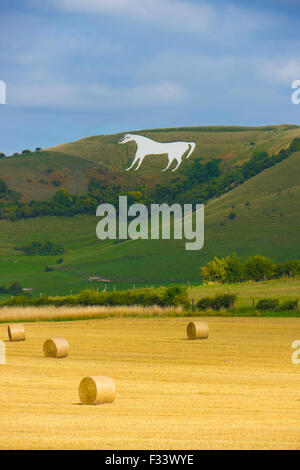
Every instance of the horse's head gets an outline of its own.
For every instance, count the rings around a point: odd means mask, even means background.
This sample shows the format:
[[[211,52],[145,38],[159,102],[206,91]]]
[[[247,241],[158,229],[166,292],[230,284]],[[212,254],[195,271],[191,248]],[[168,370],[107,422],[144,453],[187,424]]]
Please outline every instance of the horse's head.
[[[122,137],[121,137],[118,143],[121,144],[123,144],[134,140],[134,136],[130,134],[126,134]]]

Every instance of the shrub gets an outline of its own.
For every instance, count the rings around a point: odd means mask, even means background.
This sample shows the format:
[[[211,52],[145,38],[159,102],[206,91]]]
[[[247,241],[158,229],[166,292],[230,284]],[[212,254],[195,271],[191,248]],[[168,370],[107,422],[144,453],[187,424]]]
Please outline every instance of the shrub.
[[[298,299],[293,299],[295,300],[287,300],[283,302],[280,305],[278,309],[282,311],[293,311],[297,310],[298,304]]]
[[[92,289],[86,289],[74,296],[63,297],[55,301],[58,302],[67,304],[71,298],[71,304],[92,305],[104,305],[108,306],[121,305],[141,305],[145,306],[154,305],[166,306],[171,305],[189,305],[188,297],[186,288],[179,286],[172,286],[163,289],[145,288],[131,290],[104,292],[98,292]]]
[[[0,193],[6,193],[8,191],[8,187],[4,180],[0,179]]]
[[[261,255],[254,255],[256,256],[251,256],[246,260],[245,267],[245,271],[247,278],[256,281],[264,280],[272,278],[275,272],[276,265],[273,263],[271,259]]]
[[[59,244],[55,245],[54,245],[49,241],[43,242],[43,243],[36,241],[28,245],[13,248],[16,250],[22,251],[27,255],[33,256],[36,255],[48,256],[53,255],[57,255],[64,254],[65,251],[63,246]]]
[[[54,271],[54,268],[47,265],[46,265],[44,269],[45,272],[50,272]]]
[[[211,306],[214,310],[220,310],[220,308],[232,308],[234,307],[234,303],[237,297],[237,294],[218,294],[212,299]]]
[[[204,297],[198,301],[196,305],[197,308],[201,310],[205,310],[210,307],[211,307],[211,298],[209,297]]]
[[[234,306],[235,301],[237,297],[237,294],[218,294],[213,297],[205,297],[199,300],[197,304],[197,308],[201,310],[205,310],[210,307],[211,308],[215,310],[219,310],[222,308],[233,308]]]
[[[8,288],[7,292],[13,295],[18,294],[22,292],[22,288],[20,283],[17,281],[16,281],[11,284],[12,285]]]
[[[260,299],[255,307],[259,310],[276,310],[279,304],[279,300],[275,298],[268,298],[264,299]]]
[[[175,285],[167,288],[166,289],[163,295],[162,300],[162,305],[166,306],[173,305],[184,305],[188,306],[189,304],[187,289],[181,286],[177,286]]]

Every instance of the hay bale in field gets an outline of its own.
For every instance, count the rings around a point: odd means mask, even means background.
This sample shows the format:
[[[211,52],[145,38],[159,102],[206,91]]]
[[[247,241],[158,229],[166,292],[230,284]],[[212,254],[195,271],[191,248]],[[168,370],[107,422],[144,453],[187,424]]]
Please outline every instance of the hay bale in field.
[[[207,323],[203,321],[193,321],[188,324],[187,329],[187,335],[188,339],[192,340],[197,339],[207,339],[209,334],[209,328]]]
[[[9,340],[12,341],[24,341],[25,339],[25,330],[23,324],[13,324],[8,326],[8,332]]]
[[[53,339],[46,340],[43,348],[45,357],[59,358],[63,358],[68,356],[69,352],[69,345],[68,341],[64,338],[51,338]]]
[[[111,378],[102,376],[86,377],[81,380],[79,387],[79,396],[82,404],[90,405],[97,404],[111,403],[114,401],[116,392],[114,381]]]

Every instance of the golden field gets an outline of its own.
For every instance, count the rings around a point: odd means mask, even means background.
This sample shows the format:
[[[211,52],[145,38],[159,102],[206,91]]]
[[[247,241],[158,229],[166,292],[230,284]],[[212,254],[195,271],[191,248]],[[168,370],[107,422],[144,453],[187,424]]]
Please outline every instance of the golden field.
[[[7,365],[0,365],[0,449],[7,449],[262,449],[300,449],[300,367],[291,363],[292,342],[300,337],[300,318],[223,318],[213,317],[207,319],[211,330],[208,340],[188,341],[186,335],[187,318],[114,318],[65,322],[45,322],[25,323],[27,338],[25,342],[14,343],[6,342]],[[114,404],[91,406],[79,405],[78,388],[80,380],[87,375],[107,375],[114,379],[118,390]],[[64,336],[70,343],[70,356],[64,359],[43,358],[43,343],[47,338]],[[7,340],[7,325],[0,324],[0,340]]]

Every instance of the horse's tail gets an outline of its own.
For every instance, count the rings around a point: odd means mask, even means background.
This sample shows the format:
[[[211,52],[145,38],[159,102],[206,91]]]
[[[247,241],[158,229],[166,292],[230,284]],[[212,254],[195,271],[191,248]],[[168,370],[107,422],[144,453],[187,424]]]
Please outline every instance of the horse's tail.
[[[195,149],[196,145],[194,142],[188,142],[188,143],[190,146],[191,147],[186,157],[186,159],[189,158],[189,157]]]

